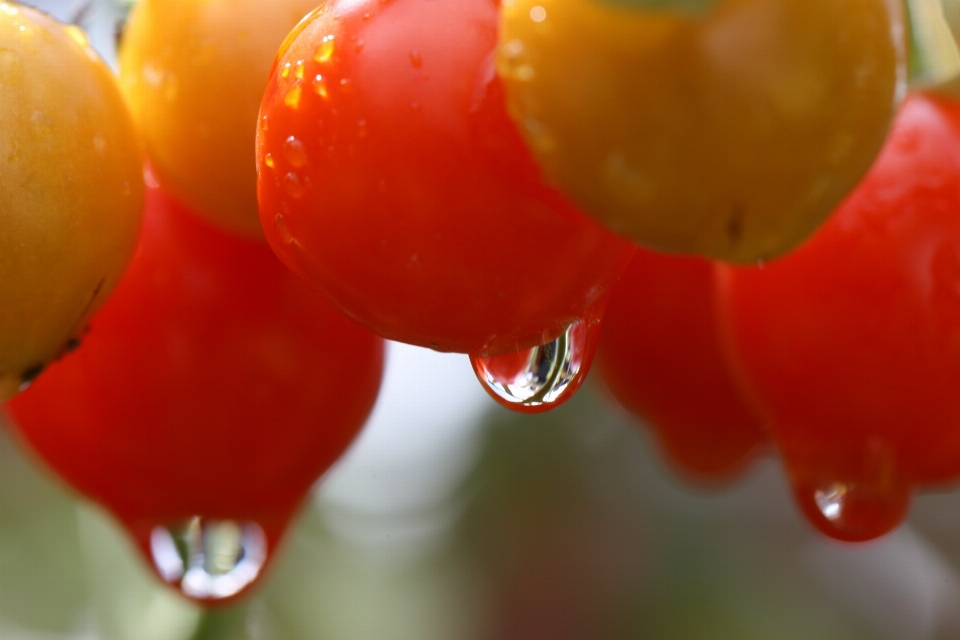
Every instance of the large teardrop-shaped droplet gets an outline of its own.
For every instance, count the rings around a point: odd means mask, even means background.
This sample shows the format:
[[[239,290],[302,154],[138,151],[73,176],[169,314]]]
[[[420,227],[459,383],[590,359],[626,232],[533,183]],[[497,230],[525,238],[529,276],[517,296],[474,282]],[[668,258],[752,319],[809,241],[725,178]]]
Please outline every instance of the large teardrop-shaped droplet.
[[[241,522],[195,517],[173,526],[159,525],[151,529],[149,545],[150,555],[159,576],[168,583],[177,587],[187,597],[201,601],[220,601],[235,596],[256,580],[267,560],[267,538],[262,528],[254,522]]]
[[[906,517],[911,499],[911,487],[888,448],[867,447],[874,450],[844,455],[831,452],[821,456],[811,454],[806,464],[797,464],[797,460],[789,461],[794,491],[798,503],[807,518],[818,530],[835,539],[850,542],[861,542],[877,538],[895,529]]]
[[[507,408],[523,413],[539,413],[555,408],[573,396],[585,378],[594,355],[600,326],[598,319],[586,319],[571,324],[556,340],[528,349],[490,357],[470,356],[474,371],[483,386],[496,401]]]

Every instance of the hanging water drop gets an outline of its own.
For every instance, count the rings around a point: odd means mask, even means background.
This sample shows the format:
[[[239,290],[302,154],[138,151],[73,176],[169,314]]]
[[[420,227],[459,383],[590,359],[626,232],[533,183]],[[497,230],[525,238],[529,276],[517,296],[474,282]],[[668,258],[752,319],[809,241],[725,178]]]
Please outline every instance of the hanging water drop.
[[[164,581],[179,588],[184,595],[197,600],[221,600],[235,596],[257,579],[267,559],[267,540],[263,530],[257,523],[207,519],[194,517],[176,526],[155,526],[150,535],[150,553],[155,569]]]
[[[471,354],[470,358],[476,375],[489,394],[502,405],[516,411],[528,413],[537,413],[553,409],[572,397],[585,378],[594,354],[599,330],[599,321],[584,319],[569,325],[561,335],[554,340],[532,348],[510,353],[488,357],[483,357]]]

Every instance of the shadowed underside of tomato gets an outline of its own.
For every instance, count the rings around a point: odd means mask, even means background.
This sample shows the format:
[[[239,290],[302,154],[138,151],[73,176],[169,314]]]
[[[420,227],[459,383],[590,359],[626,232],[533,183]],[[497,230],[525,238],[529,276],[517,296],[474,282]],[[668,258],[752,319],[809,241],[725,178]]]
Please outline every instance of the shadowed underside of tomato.
[[[754,402],[773,426],[801,507],[815,525],[829,535],[850,541],[873,538],[897,526],[907,511],[912,486],[950,483],[960,474],[960,262],[960,104],[934,96],[914,95],[906,102],[878,162],[828,223],[796,253],[760,268],[720,269],[724,317],[736,365]]]
[[[266,237],[283,262],[354,319],[384,337],[440,350],[495,355],[538,345],[554,339],[597,304],[629,259],[633,247],[602,229],[546,185],[504,108],[501,85],[493,66],[498,8],[488,0],[333,1],[318,10],[289,37],[277,60],[262,106],[257,148],[260,211]]]
[[[752,262],[786,253],[811,234],[864,175],[882,144],[905,86],[902,6],[900,0],[701,0],[695,1],[517,0],[504,4],[498,67],[504,79],[511,113],[547,175],[587,212],[634,241],[663,250],[704,255],[734,262]]]
[[[143,201],[141,158],[133,125],[111,73],[90,46],[80,28],[62,25],[36,10],[9,2],[0,2],[0,402],[37,376],[51,360],[74,346],[90,319],[116,285],[135,247]]]
[[[204,525],[198,544],[214,544],[225,523],[255,523],[258,549],[268,558],[293,513],[317,478],[338,458],[365,420],[377,396],[383,364],[383,340],[356,326],[318,298],[280,264],[265,244],[229,235],[206,224],[155,189],[150,189],[141,243],[130,268],[112,298],[97,317],[81,348],[51,366],[47,374],[9,404],[21,437],[37,455],[74,488],[110,509],[134,536],[165,580],[166,527],[179,527],[197,516]],[[235,583],[212,591],[201,584],[190,593],[186,575],[180,589],[197,599],[213,601],[239,593]]]
[[[694,478],[704,480],[728,479],[743,469],[753,453],[768,437],[760,420],[742,398],[726,362],[715,313],[715,281],[712,263],[702,259],[674,256],[639,250],[612,292],[604,318],[597,354],[597,367],[608,389],[627,410],[644,420],[655,431],[669,459]]]

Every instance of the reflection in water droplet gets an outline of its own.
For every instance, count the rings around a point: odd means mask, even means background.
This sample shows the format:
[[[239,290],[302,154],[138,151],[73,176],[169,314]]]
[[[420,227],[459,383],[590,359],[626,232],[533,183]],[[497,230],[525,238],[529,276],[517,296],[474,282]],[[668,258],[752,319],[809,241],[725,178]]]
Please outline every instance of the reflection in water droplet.
[[[264,157],[264,162],[267,167],[273,169],[275,166],[275,162],[271,154],[267,153]]]
[[[290,165],[296,168],[303,167],[307,162],[307,157],[306,150],[302,142],[295,137],[290,135],[284,143],[283,148],[283,153],[284,157]]]
[[[229,520],[214,520],[195,517],[177,526],[156,526],[150,534],[150,552],[155,568],[164,581],[178,587],[186,596],[199,600],[218,600],[236,595],[257,578],[267,559],[267,539],[260,526],[252,522],[239,523]]]
[[[814,499],[820,511],[828,520],[835,521],[841,517],[843,505],[844,496],[848,493],[849,489],[845,483],[835,482],[830,485],[828,489],[819,489],[814,492]]]
[[[297,61],[296,69],[294,74],[297,79],[303,79],[305,72],[305,67],[303,61]]]
[[[281,78],[288,78],[290,74],[292,66],[291,63],[287,62],[283,66],[280,71]]]
[[[284,186],[287,194],[294,198],[298,198],[302,197],[304,190],[297,175],[294,173],[288,173],[284,179]]]
[[[368,133],[367,124],[366,120],[360,119],[357,124],[357,133],[358,137],[362,138],[366,137]]]
[[[274,223],[278,234],[282,242],[289,245],[293,240],[282,214],[278,213],[275,217]]]
[[[358,54],[359,53],[363,50],[364,46],[364,41],[362,40],[358,40],[355,45],[355,50]]]
[[[314,60],[318,63],[324,64],[330,62],[333,56],[335,49],[335,36],[331,34],[322,38],[321,43],[316,49],[314,53]]]
[[[511,353],[489,357],[470,356],[475,373],[483,386],[500,404],[519,411],[528,412],[540,412],[555,408],[573,396],[587,374],[596,346],[599,325],[597,321],[582,320],[572,324],[555,340],[533,348]]]
[[[315,77],[312,84],[315,92],[324,99],[328,99],[329,95],[326,83],[321,75],[317,74]]]
[[[286,94],[284,98],[284,104],[289,107],[295,109],[299,108],[302,92],[302,88],[299,84],[295,84]]]
[[[20,83],[23,76],[23,69],[21,56],[15,51],[5,48],[0,48],[0,84],[4,84],[12,86]]]
[[[423,61],[421,54],[417,50],[413,50],[409,52],[409,56],[410,62],[413,67],[418,69],[422,67]]]

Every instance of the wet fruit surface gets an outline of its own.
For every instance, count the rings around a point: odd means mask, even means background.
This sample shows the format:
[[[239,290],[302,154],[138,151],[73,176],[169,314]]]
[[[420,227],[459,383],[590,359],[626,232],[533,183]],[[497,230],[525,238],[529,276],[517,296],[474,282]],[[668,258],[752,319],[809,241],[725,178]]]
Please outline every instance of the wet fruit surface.
[[[625,265],[633,248],[591,221],[545,183],[505,110],[501,85],[493,66],[498,7],[487,0],[398,0],[394,2],[335,2],[322,7],[290,37],[278,60],[262,105],[257,151],[261,215],[267,239],[286,264],[351,317],[384,337],[441,350],[492,356],[547,344],[595,306]]]
[[[160,182],[164,188],[210,220],[251,237],[262,237],[257,209],[254,141],[257,113],[273,58],[288,31],[318,3],[314,0],[140,0],[127,23],[120,53],[121,83]]]
[[[741,470],[758,447],[769,438],[759,418],[745,402],[728,368],[715,313],[715,278],[712,264],[704,259],[674,256],[639,250],[613,291],[605,313],[597,355],[597,370],[614,397],[630,412],[644,420],[655,432],[668,458],[685,473],[701,480],[729,479]]]
[[[883,534],[903,518],[913,485],[941,485],[960,476],[960,394],[960,271],[960,171],[960,103],[917,94],[907,100],[877,164],[826,225],[796,253],[758,268],[720,268],[723,308],[735,363],[753,400],[772,425],[801,503],[822,531],[841,539],[860,540]]]
[[[156,190],[150,188],[142,241],[128,273],[93,325],[83,347],[51,366],[47,374],[9,404],[23,440],[57,473],[79,491],[109,508],[133,535],[162,576],[199,600],[232,597],[244,588],[217,586],[189,570],[207,553],[226,548],[237,565],[259,549],[269,558],[292,514],[316,479],[338,458],[363,423],[378,393],[383,362],[383,340],[356,326],[321,301],[279,263],[264,243],[233,236],[210,226]],[[184,549],[197,547],[200,559],[184,551],[179,572],[169,550],[179,544]],[[244,538],[251,547],[246,557],[237,550]]]
[[[113,289],[134,250],[143,202],[141,161],[132,123],[111,73],[90,47],[82,30],[63,25],[30,8],[3,1],[0,5],[0,400],[6,399],[35,377],[59,354],[75,346],[90,318]]]
[[[903,29],[900,3],[894,0],[719,0],[715,2],[674,3],[678,8],[644,8],[600,0],[515,0],[504,5],[497,67],[505,82],[511,113],[548,176],[589,213],[618,232],[657,249],[705,255],[733,262],[750,262],[783,254],[811,234],[867,170],[883,142],[904,87]]]

